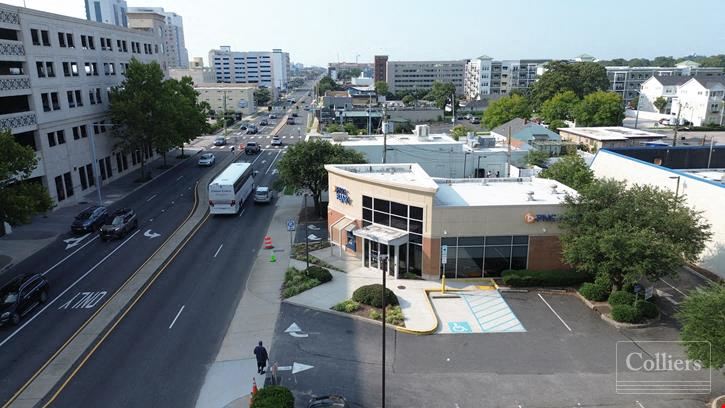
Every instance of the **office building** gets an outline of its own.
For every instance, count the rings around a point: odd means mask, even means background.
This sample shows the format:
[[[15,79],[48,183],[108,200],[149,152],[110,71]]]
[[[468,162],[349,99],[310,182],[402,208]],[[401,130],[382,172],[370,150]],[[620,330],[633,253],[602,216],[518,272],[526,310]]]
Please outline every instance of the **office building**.
[[[85,0],[86,19],[92,21],[124,27],[128,27],[127,12],[127,2],[124,0]]]
[[[374,81],[376,82],[381,81],[386,82],[387,80],[386,72],[388,59],[388,55],[375,55],[374,58]]]
[[[434,82],[451,83],[456,87],[456,95],[464,95],[464,78],[467,60],[453,60],[451,61],[388,61],[386,68],[386,77],[390,92],[394,94],[407,91],[423,91],[431,89]]]
[[[163,17],[165,21],[164,32],[164,53],[166,57],[169,68],[188,68],[189,64],[188,54],[185,43],[182,17],[173,12],[166,12],[163,8],[155,7],[129,7],[128,12],[129,25],[133,28],[136,28],[134,22],[138,20],[146,19],[153,15],[159,15]]]
[[[117,141],[110,133],[110,119],[108,114],[110,90],[121,83],[128,63],[133,58],[145,63],[162,59],[159,36],[114,25],[84,20],[20,7],[1,5],[2,27],[0,31],[0,128],[9,129],[17,142],[34,149],[39,162],[27,182],[41,183],[47,187],[54,202],[60,206],[74,203],[101,183],[126,174],[139,166],[142,156],[153,156],[153,151],[121,151],[116,147]]]
[[[223,46],[216,50],[210,50],[209,55],[209,63],[215,74],[217,83],[238,83],[253,84],[274,89],[278,91],[286,90],[290,75],[290,62],[289,53],[284,52],[280,49],[274,49],[270,52],[264,51],[254,51],[242,52],[232,51],[230,46]]]
[[[195,88],[199,95],[199,101],[206,101],[215,112],[224,112],[224,110],[242,115],[250,115],[256,111],[254,96],[254,92],[257,88],[254,86],[245,86],[237,84],[210,83],[212,84],[204,84],[196,85]]]
[[[337,74],[343,71],[358,70],[366,77],[373,77],[375,68],[374,64],[370,63],[346,62],[339,62],[335,63],[328,63],[328,75],[337,80]]]
[[[551,60],[545,59],[513,60],[497,61],[488,56],[484,55],[466,62],[465,81],[465,97],[469,100],[493,99],[510,93],[515,90],[523,91],[529,88],[543,71],[543,66]]]
[[[591,151],[596,151],[605,148],[640,146],[645,143],[661,141],[666,135],[652,132],[624,127],[569,127],[558,129],[562,140],[573,142],[580,146],[584,146]]]
[[[328,207],[328,231],[334,254],[348,254],[358,257],[362,266],[380,270],[396,278],[406,273],[437,281],[443,274],[450,278],[498,277],[506,269],[557,270],[569,268],[561,259],[560,230],[556,219],[564,210],[563,202],[566,194],[576,195],[575,191],[554,180],[525,177],[481,179],[437,179],[430,176],[419,165],[415,164],[383,164],[327,165],[330,199]]]

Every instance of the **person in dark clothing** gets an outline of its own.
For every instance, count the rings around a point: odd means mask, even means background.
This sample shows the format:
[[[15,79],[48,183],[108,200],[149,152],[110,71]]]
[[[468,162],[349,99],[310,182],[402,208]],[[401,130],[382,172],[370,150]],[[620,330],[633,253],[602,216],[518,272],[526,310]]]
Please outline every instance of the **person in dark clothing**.
[[[255,347],[254,352],[257,361],[258,371],[259,374],[264,374],[268,358],[267,350],[263,346],[263,342],[259,340],[258,346]]]

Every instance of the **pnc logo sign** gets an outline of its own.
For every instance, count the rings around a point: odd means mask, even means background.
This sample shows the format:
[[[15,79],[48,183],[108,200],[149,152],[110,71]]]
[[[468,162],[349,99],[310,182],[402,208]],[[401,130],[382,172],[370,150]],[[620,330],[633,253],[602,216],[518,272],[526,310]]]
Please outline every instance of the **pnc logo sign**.
[[[345,204],[351,205],[352,203],[348,190],[342,187],[335,187],[335,191],[337,200]]]
[[[529,212],[524,215],[524,219],[525,223],[530,224],[541,222],[555,222],[559,220],[557,214],[535,214]]]

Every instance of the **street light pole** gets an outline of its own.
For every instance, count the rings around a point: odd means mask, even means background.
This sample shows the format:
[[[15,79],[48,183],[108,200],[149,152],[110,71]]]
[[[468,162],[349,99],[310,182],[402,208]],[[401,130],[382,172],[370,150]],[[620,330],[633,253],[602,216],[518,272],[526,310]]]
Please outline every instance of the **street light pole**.
[[[381,377],[382,381],[381,385],[382,399],[382,408],[385,408],[386,391],[385,390],[386,361],[386,305],[387,307],[386,298],[386,272],[380,268],[383,274],[382,297],[382,370]],[[385,257],[386,262],[387,264],[387,256],[382,255],[378,253],[378,266],[380,266],[381,258]],[[378,243],[378,251],[380,253],[380,248]]]
[[[677,203],[679,194],[680,176],[671,176],[670,179],[677,179],[676,189],[675,194],[675,204]]]
[[[306,268],[309,269],[309,246],[308,244],[309,240],[308,235],[309,237],[308,230],[308,225],[309,224],[305,223],[305,242],[306,262]]]

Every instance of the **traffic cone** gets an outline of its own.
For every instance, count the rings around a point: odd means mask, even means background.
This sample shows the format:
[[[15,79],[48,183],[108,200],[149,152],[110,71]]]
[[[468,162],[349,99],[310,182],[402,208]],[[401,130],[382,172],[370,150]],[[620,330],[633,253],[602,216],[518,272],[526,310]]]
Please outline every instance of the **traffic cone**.
[[[256,396],[257,392],[258,392],[258,388],[256,383],[256,379],[254,378],[253,377],[252,393],[251,391],[252,396]]]
[[[270,236],[265,236],[264,241],[264,249],[271,249],[273,248],[272,239]]]

